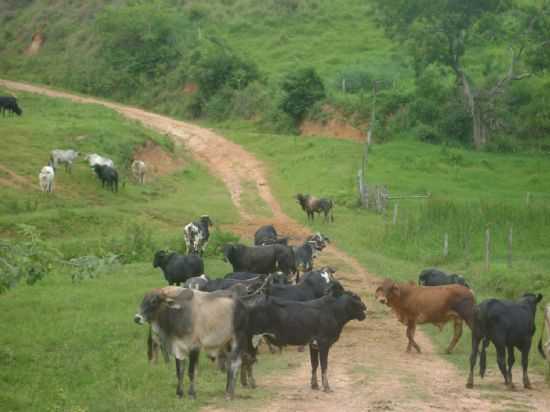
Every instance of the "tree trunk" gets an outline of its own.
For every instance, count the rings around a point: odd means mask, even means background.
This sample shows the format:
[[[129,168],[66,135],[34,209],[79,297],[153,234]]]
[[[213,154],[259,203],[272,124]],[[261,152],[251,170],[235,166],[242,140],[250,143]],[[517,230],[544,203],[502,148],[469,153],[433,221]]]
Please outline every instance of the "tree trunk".
[[[488,135],[488,127],[485,121],[483,114],[482,102],[477,93],[473,93],[470,83],[462,70],[457,70],[463,87],[463,91],[465,98],[472,120],[472,137],[475,148],[479,150],[481,148],[487,143]]]

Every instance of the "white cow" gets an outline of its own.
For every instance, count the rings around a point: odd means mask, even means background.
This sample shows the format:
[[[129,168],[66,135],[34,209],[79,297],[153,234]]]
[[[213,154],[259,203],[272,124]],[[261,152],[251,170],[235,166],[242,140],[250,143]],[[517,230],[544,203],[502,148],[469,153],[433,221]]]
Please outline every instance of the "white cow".
[[[90,167],[92,167],[95,165],[103,165],[108,166],[112,168],[114,168],[114,161],[106,157],[101,156],[95,153],[91,153],[93,154],[87,154],[84,159],[89,163]]]
[[[54,169],[58,169],[57,168],[59,164],[65,164],[65,171],[71,172],[72,164],[78,157],[80,153],[72,149],[66,150],[55,149],[50,152],[50,162]]]
[[[39,183],[40,187],[43,192],[49,192],[47,193],[53,192],[54,186],[54,180],[55,174],[53,166],[44,166],[41,170],[39,176]]]
[[[141,160],[134,160],[132,163],[131,167],[132,173],[137,182],[141,184],[144,184],[145,180],[145,176],[147,168],[145,162]]]

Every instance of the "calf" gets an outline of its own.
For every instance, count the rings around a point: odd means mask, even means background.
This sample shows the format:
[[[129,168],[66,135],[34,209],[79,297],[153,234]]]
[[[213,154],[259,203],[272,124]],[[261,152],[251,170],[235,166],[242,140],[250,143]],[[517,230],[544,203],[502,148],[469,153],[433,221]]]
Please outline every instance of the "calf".
[[[194,276],[198,276],[204,274],[204,265],[202,260],[199,256],[193,255],[182,255],[175,253],[171,253],[161,250],[156,252],[154,257],[153,266],[155,268],[159,267],[163,271],[165,278],[169,285],[179,285],[185,282],[190,278]]]
[[[173,355],[176,362],[177,389],[176,394],[181,398],[184,394],[182,361],[189,357],[189,373],[190,384],[188,392],[190,398],[195,398],[194,378],[200,350],[204,348],[211,357],[217,357],[222,353],[226,363],[227,374],[226,389],[226,398],[233,398],[237,374],[240,367],[243,348],[247,347],[248,313],[244,305],[231,293],[224,292],[208,293],[173,286],[153,290],[145,295],[134,320],[138,325],[148,322],[150,326],[149,353],[153,353],[153,344],[159,345],[166,359]]]
[[[535,332],[535,323],[536,305],[543,299],[541,294],[526,293],[516,302],[506,300],[490,299],[484,301],[477,305],[474,311],[474,319],[472,331],[472,351],[470,357],[470,371],[466,387],[473,388],[473,372],[477,359],[479,344],[483,340],[480,356],[480,375],[483,379],[486,368],[486,348],[492,342],[495,346],[497,354],[497,363],[507,386],[513,387],[512,378],[512,368],[515,361],[514,348],[518,348],[521,353],[521,360],[523,372],[523,384],[526,389],[532,389],[527,373],[528,361],[532,338]],[[506,367],[505,359],[506,351],[508,352],[508,367]]]
[[[50,161],[55,170],[59,164],[65,164],[65,171],[70,173],[72,169],[73,160],[74,162],[78,157],[80,153],[72,149],[66,150],[55,149],[50,152]]]
[[[538,347],[539,352],[544,359],[550,360],[550,337],[543,346],[542,342],[544,333],[545,326],[550,331],[550,304],[545,306],[544,315],[543,325],[540,338],[539,340]]]
[[[54,186],[54,182],[55,174],[53,166],[44,166],[39,174],[39,184],[42,191],[49,193],[53,192]]]
[[[430,268],[422,271],[419,276],[419,285],[424,286],[439,286],[451,284],[459,284],[464,286],[470,289],[470,287],[465,280],[461,275],[453,274],[448,274],[438,269],[434,268]]]
[[[312,196],[308,194],[302,194],[300,193],[295,196],[298,202],[307,215],[307,221],[311,220],[313,223],[314,217],[314,212],[319,214],[322,212],[324,215],[325,222],[328,222],[330,216],[330,221],[334,222],[333,213],[333,204],[332,200],[325,198],[319,198]]]
[[[202,215],[199,220],[190,223],[185,226],[183,231],[185,244],[186,244],[187,252],[191,254],[198,254],[202,256],[207,247],[209,236],[209,227],[213,225],[213,223],[208,215]]]
[[[312,371],[311,376],[311,389],[318,390],[317,371],[320,357],[323,390],[328,393],[330,389],[327,375],[329,350],[338,339],[345,324],[352,320],[363,321],[366,317],[366,306],[357,295],[349,291],[345,291],[337,282],[331,288],[329,295],[307,302],[293,302],[271,297],[266,297],[253,305],[249,309],[249,326],[248,330],[249,342],[249,347],[253,347],[253,337],[257,335],[266,335],[274,343],[279,346],[288,345],[309,345]]]
[[[18,106],[16,97],[11,96],[0,96],[0,111],[4,117],[6,112],[11,112],[16,114],[19,116],[23,115],[22,114],[22,109]]]
[[[118,172],[110,166],[96,164],[93,167],[97,177],[101,180],[103,189],[107,183],[107,188],[110,188],[112,192],[118,192]]]
[[[288,245],[288,237],[282,238],[278,238],[278,234],[273,225],[266,225],[261,227],[255,232],[254,241],[254,246],[263,246],[268,245],[275,244]]]
[[[407,325],[407,336],[408,340],[407,353],[414,347],[420,354],[420,348],[414,339],[416,324],[431,323],[441,328],[448,322],[452,320],[454,324],[454,335],[447,349],[447,353],[451,353],[462,334],[463,320],[471,329],[473,316],[473,309],[475,301],[474,296],[470,290],[463,286],[457,285],[436,286],[429,288],[418,287],[413,283],[396,283],[390,279],[385,279],[377,289],[375,295],[377,301],[391,307],[400,322]]]
[[[134,160],[131,165],[131,167],[132,173],[134,178],[138,183],[143,184],[145,183],[145,176],[147,168],[145,162],[140,160]]]
[[[287,275],[295,271],[295,266],[294,253],[290,247],[277,244],[273,245],[249,247],[241,244],[226,244],[223,249],[224,261],[231,263],[234,272],[249,272],[265,274],[281,271]]]

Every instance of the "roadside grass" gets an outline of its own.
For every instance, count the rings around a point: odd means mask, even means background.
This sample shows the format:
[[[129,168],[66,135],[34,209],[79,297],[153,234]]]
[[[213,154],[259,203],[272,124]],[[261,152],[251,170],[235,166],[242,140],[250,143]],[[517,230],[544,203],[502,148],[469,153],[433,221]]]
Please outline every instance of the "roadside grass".
[[[406,140],[372,146],[369,157],[368,183],[387,185],[391,194],[432,193],[431,200],[400,200],[397,225],[392,224],[392,202],[385,217],[357,207],[356,178],[361,162],[363,146],[355,142],[321,138],[300,138],[259,133],[240,123],[227,122],[218,126],[222,133],[258,156],[268,166],[270,183],[285,212],[300,222],[307,224],[304,214],[293,198],[299,192],[330,197],[335,200],[335,224],[325,224],[320,217],[310,227],[326,234],[340,247],[355,257],[369,270],[381,277],[389,277],[401,281],[416,281],[420,271],[426,267],[435,266],[464,275],[473,287],[478,301],[491,297],[514,299],[527,291],[543,293],[546,302],[550,297],[550,281],[547,268],[550,263],[550,214],[546,195],[550,193],[548,156],[523,154],[503,155],[470,151],[426,144]],[[470,332],[466,329],[455,354],[447,358],[463,368],[467,366],[470,347]],[[451,325],[440,334],[435,327],[425,326],[426,330],[435,341],[438,352],[443,352],[451,338]],[[484,265],[485,230],[488,225],[492,232],[491,265],[487,272]],[[510,225],[513,227],[513,267],[507,267],[507,236]],[[545,366],[533,347],[531,363],[540,372]],[[449,233],[449,257],[443,258],[443,233]],[[529,207],[525,206],[526,192],[532,193]],[[541,325],[542,313],[539,309],[536,324]],[[495,361],[491,351],[489,365]],[[540,327],[533,341],[538,341]]]

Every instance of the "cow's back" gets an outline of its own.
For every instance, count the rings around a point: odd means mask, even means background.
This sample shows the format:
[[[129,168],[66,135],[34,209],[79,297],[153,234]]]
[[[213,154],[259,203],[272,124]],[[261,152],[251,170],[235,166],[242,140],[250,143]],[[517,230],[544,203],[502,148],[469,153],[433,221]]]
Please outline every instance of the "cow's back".
[[[195,291],[194,296],[192,309],[193,313],[192,317],[194,326],[193,331],[193,341],[200,344],[208,350],[208,348],[216,348],[229,342],[234,336],[234,316],[236,304],[236,300],[227,292],[203,292]]]

